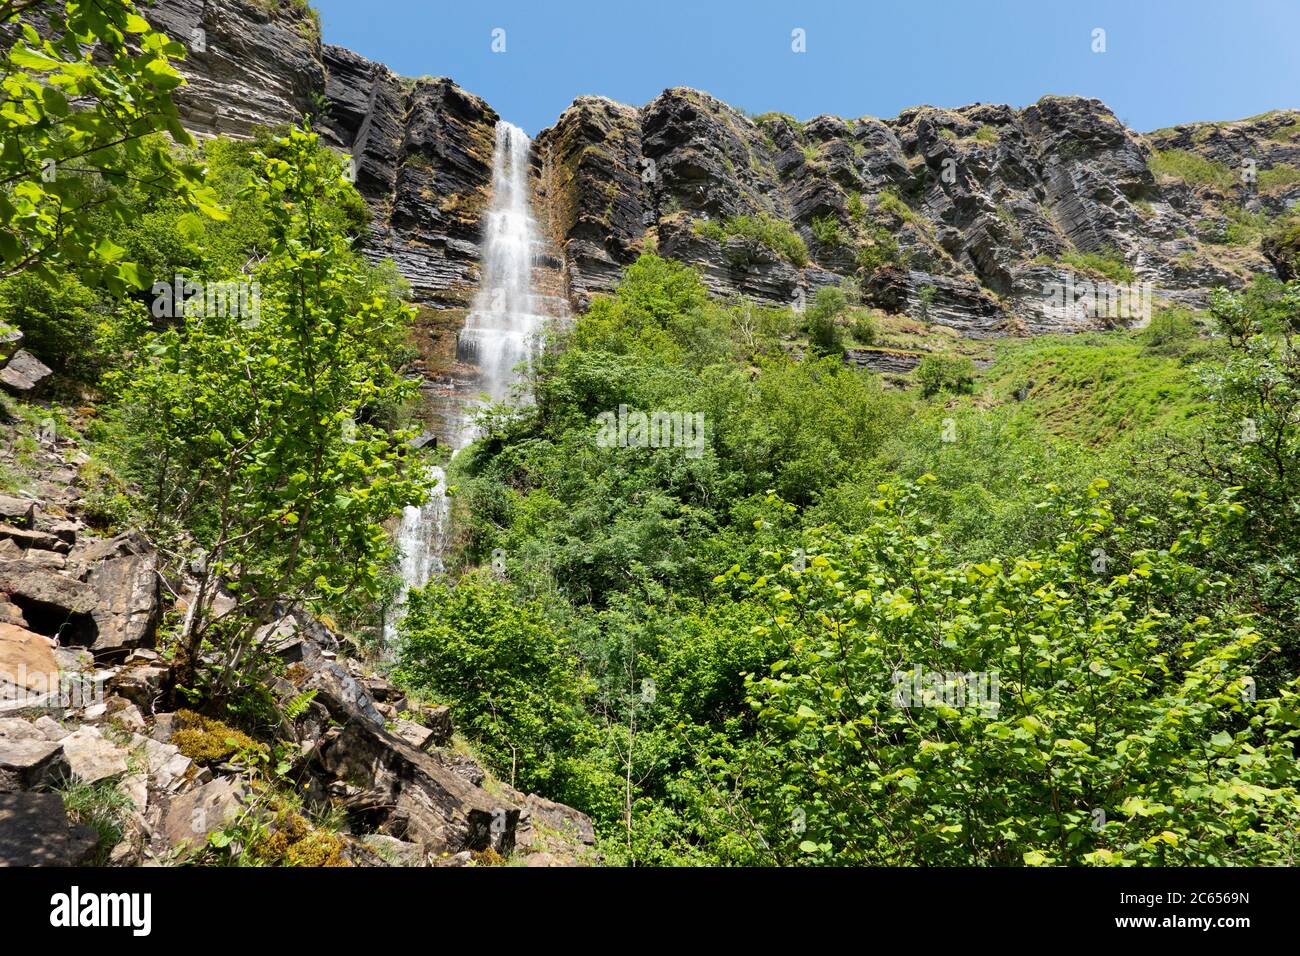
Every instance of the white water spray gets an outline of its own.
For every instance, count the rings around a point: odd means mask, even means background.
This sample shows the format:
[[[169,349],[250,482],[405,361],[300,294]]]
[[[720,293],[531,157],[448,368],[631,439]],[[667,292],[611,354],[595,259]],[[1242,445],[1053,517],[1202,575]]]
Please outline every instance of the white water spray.
[[[520,378],[516,368],[529,360],[539,345],[539,334],[548,317],[538,312],[543,299],[534,294],[532,265],[539,234],[531,209],[531,186],[529,175],[531,141],[521,129],[503,121],[496,126],[490,207],[486,212],[481,283],[457,342],[457,358],[475,368],[474,387],[491,402],[507,399]],[[396,538],[402,555],[400,566],[402,589],[398,606],[389,611],[384,631],[385,646],[391,651],[407,589],[420,587],[445,570],[443,557],[449,525],[449,503],[445,491],[444,469],[433,468],[438,484],[425,506],[405,508]],[[453,455],[476,438],[471,412],[482,403],[472,395],[462,397],[460,414],[450,414],[442,442],[451,447]]]

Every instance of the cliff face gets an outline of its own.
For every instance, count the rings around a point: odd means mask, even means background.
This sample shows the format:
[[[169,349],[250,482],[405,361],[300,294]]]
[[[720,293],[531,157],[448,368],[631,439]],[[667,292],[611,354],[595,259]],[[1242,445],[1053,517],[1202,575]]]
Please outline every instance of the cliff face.
[[[1254,272],[1271,271],[1254,238],[1240,238],[1261,216],[1282,213],[1300,198],[1300,112],[1282,111],[1234,123],[1185,125],[1143,136],[1128,129],[1098,100],[1049,96],[1024,109],[981,103],[957,109],[912,108],[893,119],[819,117],[803,123],[775,113],[752,119],[706,94],[675,87],[641,108],[582,96],[535,142],[540,202],[569,296],[579,306],[616,285],[624,268],[649,246],[697,267],[714,293],[784,303],[801,303],[820,286],[855,277],[880,307],[914,314],[974,336],[1079,330],[1098,323],[1053,312],[1043,290],[1080,272],[1063,261],[1094,252],[1120,263],[1164,298],[1199,304],[1215,285],[1238,286]],[[495,110],[446,79],[410,80],[343,48],[321,44],[312,18],[277,0],[160,0],[146,11],[154,23],[192,48],[179,98],[185,122],[200,134],[242,135],[309,116],[334,145],[354,155],[358,187],[375,213],[368,251],[394,259],[422,303],[466,304],[477,281],[481,219],[488,193]],[[724,224],[740,215],[786,222],[807,246],[807,257],[778,254],[768,243],[729,234]],[[864,246],[887,254],[862,262]],[[1238,175],[1251,160],[1258,177]],[[1185,173],[1189,157],[1200,174]]]
[[[251,136],[258,127],[273,127],[309,118],[330,143],[354,156],[358,189],[370,204],[374,219],[366,251],[375,256],[392,258],[411,284],[415,300],[448,305],[466,303],[477,283],[479,215],[487,197],[496,113],[483,101],[445,79],[410,80],[343,48],[321,44],[316,22],[295,7],[272,0],[159,0],[143,10],[154,26],[185,43],[190,53],[181,68],[188,82],[176,96],[184,123],[198,135]]]
[[[1168,298],[1200,301],[1209,287],[1240,284],[1250,273],[1269,269],[1257,250],[1214,242],[1233,211],[1279,213],[1300,196],[1295,186],[1271,192],[1235,179],[1228,187],[1194,186],[1177,177],[1152,174],[1153,148],[1186,151],[1235,170],[1244,156],[1257,156],[1259,169],[1300,164],[1294,143],[1275,140],[1298,116],[1285,112],[1255,123],[1182,127],[1146,138],[1125,128],[1100,101],[1050,96],[1023,110],[979,104],[954,110],[916,107],[891,120],[819,117],[803,124],[775,114],[753,120],[697,90],[671,89],[639,111],[595,98],[580,99],[537,139],[551,191],[553,230],[566,249],[571,288],[577,300],[612,287],[624,266],[653,238],[662,253],[697,264],[714,292],[791,302],[822,285],[857,275],[882,306],[905,312],[925,307],[927,318],[978,336],[1013,330],[1044,332],[1079,328],[1051,312],[1043,288],[1068,277],[1059,260],[1080,253],[1107,253],[1119,259]],[[808,246],[808,264],[793,263],[750,240],[702,235],[698,225],[739,216],[765,216],[790,223]],[[877,269],[870,276],[854,262],[854,250],[884,230],[899,245],[898,268]]]

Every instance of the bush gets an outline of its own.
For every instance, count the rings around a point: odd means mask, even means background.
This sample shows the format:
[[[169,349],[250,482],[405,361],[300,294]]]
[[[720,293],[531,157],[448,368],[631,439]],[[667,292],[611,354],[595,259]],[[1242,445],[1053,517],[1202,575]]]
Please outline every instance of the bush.
[[[397,677],[405,686],[451,704],[460,727],[480,745],[492,768],[521,789],[544,792],[563,800],[566,781],[565,755],[573,752],[581,716],[581,681],[574,656],[538,602],[521,602],[509,586],[485,576],[464,576],[454,588],[438,581],[410,593],[401,629],[403,635]]]
[[[1265,237],[1262,244],[1263,252],[1274,265],[1283,280],[1300,278],[1300,215],[1292,214],[1279,222]]]
[[[1201,496],[1176,501],[1176,547],[1147,549],[1137,544],[1142,526],[1161,519],[1135,510],[1117,520],[1098,480],[1079,498],[1048,494],[1041,505],[1058,515],[1063,528],[1047,546],[1014,558],[970,565],[952,562],[927,527],[922,486],[882,487],[870,528],[850,536],[832,528],[813,530],[802,543],[807,562],[794,566],[788,553],[770,553],[752,577],[736,568],[725,577],[775,609],[762,633],[780,634],[789,653],[746,683],[761,731],[734,762],[733,773],[750,781],[748,809],[762,831],[757,857],[765,862],[843,865],[1288,865],[1300,817],[1296,681],[1257,702],[1246,692],[1268,647],[1249,621],[1214,609],[1221,581],[1199,563],[1233,517],[1233,506]]]
[[[1092,252],[1071,251],[1062,255],[1061,262],[1070,267],[1082,271],[1100,275],[1116,283],[1128,283],[1134,281],[1135,273],[1125,263],[1123,258],[1118,251],[1111,247]]]
[[[1193,312],[1183,307],[1175,306],[1158,311],[1142,334],[1143,343],[1148,348],[1167,352],[1180,350],[1197,337],[1198,329]]]
[[[809,257],[806,244],[790,224],[763,214],[732,217],[722,221],[696,220],[694,226],[697,233],[721,242],[734,237],[748,239],[760,243],[798,268],[808,265]]]
[[[855,343],[864,346],[870,346],[876,342],[878,334],[878,328],[873,315],[868,309],[856,309],[851,312],[849,320],[849,332]]]
[[[972,390],[975,374],[974,364],[970,358],[962,356],[927,355],[918,365],[914,373],[922,388],[923,395],[928,397],[945,390],[956,393],[968,393]]]
[[[855,258],[858,268],[868,275],[881,268],[890,267],[903,267],[906,263],[906,258],[894,237],[885,227],[878,226],[869,229],[863,241],[858,247]]]
[[[822,355],[837,355],[843,353],[843,333],[838,319],[848,307],[848,298],[842,289],[827,286],[818,289],[814,296],[813,303],[808,307],[806,327],[813,347]]]
[[[55,370],[92,379],[108,358],[100,342],[100,325],[108,320],[112,308],[108,301],[84,285],[75,275],[67,274],[56,280],[48,280],[31,273],[22,273],[0,282],[0,318],[21,330],[24,335],[23,347]]]
[[[841,247],[848,243],[845,231],[837,219],[831,215],[814,218],[811,223],[811,230],[815,239],[819,244],[832,249]]]

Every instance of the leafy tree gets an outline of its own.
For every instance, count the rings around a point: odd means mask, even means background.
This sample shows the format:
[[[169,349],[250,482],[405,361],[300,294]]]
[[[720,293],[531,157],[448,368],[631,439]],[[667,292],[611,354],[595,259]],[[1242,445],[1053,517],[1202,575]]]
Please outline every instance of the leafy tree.
[[[726,577],[769,607],[767,634],[785,646],[781,659],[748,683],[763,730],[740,756],[732,776],[746,781],[763,861],[789,863],[985,865],[1075,863],[1102,865],[1291,863],[1300,802],[1296,789],[1297,682],[1281,687],[1275,699],[1253,699],[1253,676],[1267,645],[1249,622],[1222,607],[1227,584],[1200,564],[1240,505],[1182,496],[1176,544],[1160,551],[1134,547],[1134,530],[1156,519],[1143,514],[1113,515],[1099,480],[1084,501],[1048,499],[1068,523],[1051,547],[1018,558],[964,566],[949,561],[922,515],[921,486],[883,487],[874,524],[855,536],[824,528],[808,533],[804,564],[778,553],[761,577],[734,570]]]
[[[440,581],[411,592],[402,623],[398,676],[405,684],[435,698],[454,702],[458,724],[478,742],[494,767],[519,788],[562,795],[570,785],[565,778],[572,771],[566,762],[583,749],[581,704],[584,685],[576,658],[537,602],[519,602],[510,586],[484,575],[462,578],[454,588]]]
[[[843,290],[832,286],[825,286],[817,290],[812,303],[807,310],[807,327],[811,342],[820,355],[839,355],[843,353],[843,331],[839,323],[839,317],[848,309],[848,299]]]
[[[917,381],[921,384],[923,395],[929,397],[945,390],[957,393],[971,392],[974,380],[974,365],[970,358],[963,356],[932,355],[924,356],[914,372]]]
[[[0,277],[9,277],[30,269],[53,281],[56,265],[78,274],[89,286],[103,284],[115,289],[138,288],[145,284],[135,265],[124,260],[124,250],[103,230],[103,221],[126,222],[131,210],[122,193],[128,185],[148,190],[157,197],[175,197],[213,217],[223,215],[199,181],[199,168],[176,159],[160,132],[164,131],[179,145],[192,142],[180,123],[170,93],[183,82],[173,63],[186,52],[181,45],[152,30],[128,0],[50,4],[11,0],[0,4],[0,25],[14,26],[19,36],[0,65],[4,104],[0,112],[0,221]],[[63,10],[50,13],[50,39],[43,39],[31,24],[19,20],[52,6]]]
[[[392,546],[382,523],[405,505],[422,500],[428,477],[406,463],[406,433],[383,428],[376,411],[407,400],[415,387],[395,374],[389,360],[412,311],[377,287],[370,272],[326,213],[348,189],[339,162],[320,151],[316,135],[296,129],[277,142],[279,156],[265,156],[250,189],[271,217],[269,257],[254,275],[260,286],[260,307],[251,314],[208,306],[188,311],[182,323],[152,335],[140,351],[138,365],[116,378],[135,475],[147,498],[150,526],[166,541],[182,528],[202,550],[198,590],[183,627],[181,642],[189,666],[207,636],[237,656],[246,635],[245,623],[265,619],[274,602],[305,602],[314,607],[353,607],[374,601],[383,593]],[[237,597],[242,615],[212,615],[211,608],[220,581]]]
[[[1285,284],[1261,282],[1242,292],[1217,292],[1210,310],[1229,347],[1225,361],[1208,363],[1201,367],[1201,380],[1213,412],[1196,453],[1180,456],[1184,468],[1202,478],[1234,490],[1246,513],[1238,536],[1220,552],[1225,567],[1252,590],[1256,604],[1282,625],[1287,647],[1287,674],[1300,670],[1300,643],[1294,636],[1294,614],[1300,595],[1300,571],[1296,557],[1300,543],[1300,341],[1300,281]]]

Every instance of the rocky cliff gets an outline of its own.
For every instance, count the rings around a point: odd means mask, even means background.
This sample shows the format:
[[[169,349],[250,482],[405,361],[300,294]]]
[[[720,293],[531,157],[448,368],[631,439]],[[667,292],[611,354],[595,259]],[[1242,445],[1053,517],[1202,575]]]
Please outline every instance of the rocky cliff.
[[[1299,169],[1293,111],[1235,124],[1200,124],[1143,136],[1125,128],[1099,100],[1049,96],[1024,109],[981,104],[950,110],[919,106],[889,120],[821,116],[804,123],[776,114],[750,118],[698,90],[670,89],[639,110],[596,98],[581,98],[537,139],[549,189],[552,227],[567,253],[571,289],[578,300],[612,287],[624,267],[653,239],[662,253],[697,264],[714,292],[790,302],[821,285],[856,276],[873,291],[880,305],[900,312],[917,310],[924,288],[928,318],[975,336],[1017,330],[1036,332],[1074,328],[1050,309],[1043,288],[1066,280],[1066,261],[1092,252],[1115,262],[1171,299],[1201,300],[1207,288],[1239,285],[1250,273],[1270,268],[1255,246],[1229,240],[1232,222],[1293,207],[1300,189],[1286,174],[1269,177],[1269,171]],[[744,215],[788,222],[807,246],[807,262],[792,261],[753,239],[699,229],[703,221],[724,222]],[[1206,183],[1162,172],[1162,152],[1198,158],[1215,175]],[[884,235],[899,247],[891,261],[863,260],[856,252]],[[1261,176],[1252,181],[1236,174],[1250,158]]]
[[[253,641],[274,661],[264,686],[284,718],[274,737],[291,746],[283,777],[311,805],[337,807],[348,821],[335,832],[314,830],[297,810],[275,804],[283,788],[236,750],[266,755],[266,748],[228,725],[168,703],[173,665],[159,643],[160,631],[195,599],[196,582],[161,559],[155,547],[138,531],[108,536],[86,520],[85,454],[75,436],[87,423],[75,412],[74,430],[41,429],[36,439],[11,426],[0,430],[0,460],[13,466],[16,446],[30,443],[22,468],[22,496],[0,495],[0,865],[172,864],[214,851],[211,837],[233,827],[281,863],[380,866],[486,864],[508,860],[528,867],[595,863],[593,825],[582,813],[496,780],[452,741],[454,716],[448,707],[418,705],[380,675],[347,657],[338,634],[305,612],[285,609],[258,630]],[[59,792],[111,786],[122,798],[112,827],[75,825]],[[215,613],[228,613],[237,602],[223,593]]]
[[[915,107],[892,119],[817,117],[804,123],[777,113],[752,118],[699,91],[675,87],[641,108],[582,96],[536,142],[538,196],[575,305],[615,286],[623,270],[647,245],[697,266],[715,293],[785,303],[802,301],[819,286],[857,278],[874,303],[976,336],[1073,330],[1102,324],[1056,310],[1044,290],[1080,278],[1102,278],[1088,270],[1089,253],[1115,265],[1109,273],[1152,285],[1158,297],[1198,304],[1215,285],[1235,286],[1270,266],[1259,250],[1258,222],[1294,206],[1300,195],[1300,112],[1281,111],[1233,123],[1192,124],[1142,135],[1128,129],[1099,100],[1049,96],[1024,109],[982,103],[955,109]],[[421,303],[464,305],[477,282],[479,222],[488,192],[495,111],[448,79],[408,79],[343,48],[321,44],[315,19],[290,0],[157,0],[147,16],[191,49],[180,105],[186,122],[198,133],[248,136],[255,128],[310,117],[334,145],[354,155],[358,186],[375,213],[368,250],[396,261]],[[728,233],[737,216],[788,223],[808,251],[794,258],[753,237]]]

